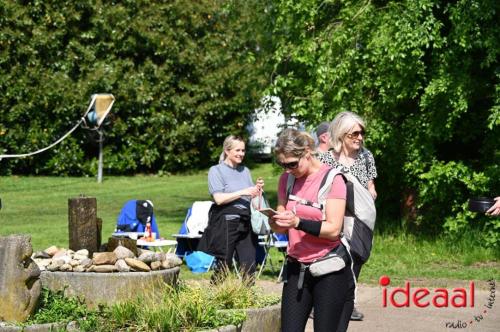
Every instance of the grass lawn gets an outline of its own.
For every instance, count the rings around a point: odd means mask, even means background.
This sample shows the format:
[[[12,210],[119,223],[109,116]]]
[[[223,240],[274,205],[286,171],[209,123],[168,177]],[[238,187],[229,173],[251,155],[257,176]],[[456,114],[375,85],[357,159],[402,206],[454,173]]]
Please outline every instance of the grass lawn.
[[[171,240],[170,235],[178,231],[188,209],[195,200],[210,200],[207,187],[207,170],[189,175],[115,177],[105,176],[103,183],[97,184],[95,178],[49,177],[0,177],[0,196],[3,206],[0,212],[0,235],[27,233],[31,235],[34,250],[41,250],[53,245],[68,247],[68,199],[84,195],[97,198],[97,214],[103,221],[102,237],[104,242],[114,229],[118,213],[126,201],[132,199],[150,199],[154,203],[157,220],[162,236]],[[370,260],[363,268],[360,282],[376,283],[381,275],[388,275],[394,280],[422,279],[429,280],[448,279],[461,280],[476,280],[499,279],[500,275],[499,253],[490,249],[473,246],[466,242],[456,243],[444,238],[425,239],[415,235],[396,232],[392,234],[376,234],[375,245]],[[260,176],[264,177],[266,184],[266,191],[273,207],[276,201],[277,176],[270,164],[260,164],[251,169],[254,179]],[[188,271],[183,271],[183,277],[195,276]],[[265,272],[264,278],[276,278],[271,273]],[[207,278],[206,274],[197,278]],[[275,259],[279,259],[277,252]]]

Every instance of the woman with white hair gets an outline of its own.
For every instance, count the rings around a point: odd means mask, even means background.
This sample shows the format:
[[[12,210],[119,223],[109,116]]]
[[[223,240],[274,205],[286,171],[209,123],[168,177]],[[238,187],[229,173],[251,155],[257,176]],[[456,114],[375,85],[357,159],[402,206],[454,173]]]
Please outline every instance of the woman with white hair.
[[[342,172],[351,174],[356,177],[359,181],[370,193],[375,201],[377,195],[374,180],[377,176],[377,172],[374,159],[372,153],[363,147],[364,139],[366,136],[365,124],[361,117],[354,113],[345,111],[338,114],[331,123],[329,127],[330,142],[330,147],[329,151],[323,153],[319,153],[317,157],[321,162],[334,168],[339,168]],[[363,261],[353,253],[353,270],[357,279],[359,276]],[[351,315],[351,320],[363,320],[364,315],[358,310],[356,304]]]
[[[345,111],[338,114],[331,123],[329,128],[330,140],[330,150],[326,152],[318,154],[317,158],[323,163],[335,168],[341,168],[344,173],[350,173],[356,177],[359,181],[370,193],[375,200],[377,196],[374,180],[377,176],[377,172],[374,159],[372,153],[363,147],[364,140],[366,133],[364,121],[357,114]]]

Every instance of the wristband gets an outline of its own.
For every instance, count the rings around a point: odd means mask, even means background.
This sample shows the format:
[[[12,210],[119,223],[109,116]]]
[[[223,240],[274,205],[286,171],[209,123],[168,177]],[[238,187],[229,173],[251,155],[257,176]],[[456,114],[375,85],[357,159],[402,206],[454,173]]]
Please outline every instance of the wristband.
[[[320,234],[322,223],[321,221],[315,221],[303,219],[300,218],[297,226],[296,229],[304,232],[314,236],[319,236]]]

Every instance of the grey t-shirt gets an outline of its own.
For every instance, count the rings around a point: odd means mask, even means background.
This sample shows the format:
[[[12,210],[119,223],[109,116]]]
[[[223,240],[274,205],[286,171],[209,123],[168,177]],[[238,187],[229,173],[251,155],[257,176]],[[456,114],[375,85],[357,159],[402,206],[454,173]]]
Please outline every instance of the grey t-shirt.
[[[208,174],[208,183],[209,193],[212,195],[216,193],[232,193],[249,187],[254,186],[249,169],[247,167],[240,165],[234,168],[223,162],[219,164],[211,167]],[[234,206],[243,210],[249,209],[249,205],[251,198],[250,196],[244,196],[232,202]]]

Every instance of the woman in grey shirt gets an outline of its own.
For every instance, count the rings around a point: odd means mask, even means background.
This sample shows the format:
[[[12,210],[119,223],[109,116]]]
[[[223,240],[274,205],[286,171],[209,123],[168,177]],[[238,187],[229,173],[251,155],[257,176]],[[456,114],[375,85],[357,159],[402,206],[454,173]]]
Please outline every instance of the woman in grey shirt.
[[[260,178],[254,186],[249,169],[241,164],[245,155],[245,143],[242,138],[231,135],[225,139],[220,163],[211,167],[208,176],[208,188],[215,202],[209,213],[209,222],[200,244],[204,251],[216,257],[218,261],[212,281],[218,281],[222,278],[221,273],[230,269],[235,252],[242,273],[248,277],[253,277],[255,270],[255,262],[257,238],[253,232],[250,221],[251,213],[250,207],[251,199],[261,193],[264,182]]]

